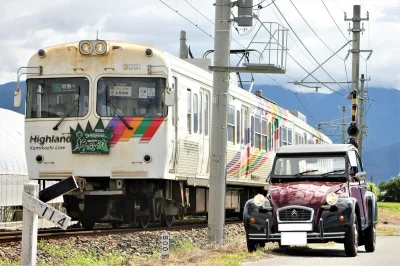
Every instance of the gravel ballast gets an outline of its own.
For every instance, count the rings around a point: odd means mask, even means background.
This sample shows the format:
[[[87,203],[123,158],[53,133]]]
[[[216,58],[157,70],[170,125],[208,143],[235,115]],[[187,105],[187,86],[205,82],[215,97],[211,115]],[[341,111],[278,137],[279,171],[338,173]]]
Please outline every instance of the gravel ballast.
[[[38,245],[37,259],[53,264],[61,263],[64,257],[71,256],[74,250],[83,254],[88,253],[92,253],[97,256],[101,256],[107,253],[116,252],[127,257],[134,255],[139,256],[145,256],[161,250],[161,237],[162,231],[145,231],[132,233],[101,235],[99,236],[75,236],[67,238],[52,239],[42,240]],[[207,243],[207,228],[197,229],[174,231],[170,231],[170,248],[173,249],[179,241],[190,242],[195,246],[202,248],[206,247]],[[21,247],[21,241],[9,243],[0,243],[0,259],[5,260],[7,259],[16,262],[20,261]],[[225,226],[226,238],[231,238],[239,236],[244,238],[245,234],[244,229],[242,224],[229,224]],[[62,250],[61,254],[54,255],[48,250]]]

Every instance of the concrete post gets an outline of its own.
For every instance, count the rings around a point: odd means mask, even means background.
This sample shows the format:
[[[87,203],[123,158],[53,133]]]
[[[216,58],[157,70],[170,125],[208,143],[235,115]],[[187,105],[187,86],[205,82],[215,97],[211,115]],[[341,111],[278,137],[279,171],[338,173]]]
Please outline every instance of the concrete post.
[[[342,144],[345,144],[346,142],[346,136],[345,138],[346,131],[345,126],[346,120],[345,122],[346,111],[346,107],[344,106],[342,106]]]
[[[23,220],[22,239],[21,262],[22,266],[36,266],[37,250],[37,245],[38,223],[38,215],[30,211],[27,208],[23,208]],[[29,194],[38,199],[39,191],[39,185],[35,182],[31,181],[24,185],[24,192]]]
[[[364,131],[365,125],[364,127],[365,109],[365,104],[364,81],[365,81],[364,74],[362,74],[361,77],[361,85],[359,97],[359,109],[360,107],[359,116],[359,121],[360,133],[358,137],[358,149],[360,157],[361,161],[363,157],[363,137]]]
[[[213,71],[213,89],[212,112],[212,119],[210,151],[210,173],[208,223],[208,242],[217,245],[222,245],[224,240],[225,205],[226,185],[226,161],[227,139],[227,118],[229,98],[228,92],[229,86],[229,70]],[[214,66],[225,67],[229,67],[231,29],[231,23],[230,19],[231,13],[231,0],[216,0],[215,9],[215,17]]]

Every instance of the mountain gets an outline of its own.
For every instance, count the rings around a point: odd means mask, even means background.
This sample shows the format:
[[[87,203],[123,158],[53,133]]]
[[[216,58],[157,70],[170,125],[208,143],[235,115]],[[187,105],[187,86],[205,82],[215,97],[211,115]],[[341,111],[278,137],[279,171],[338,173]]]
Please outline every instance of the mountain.
[[[14,91],[17,87],[17,83],[15,82],[11,82],[4,84],[0,85],[0,108],[11,110],[19,113],[24,114],[25,112],[25,104],[24,100],[22,100],[21,105],[19,108],[15,108],[13,99],[14,95]],[[20,82],[20,87],[23,93],[22,95],[22,99],[26,99],[25,98],[26,93],[25,86],[25,82]]]
[[[369,98],[374,99],[374,103],[366,106],[367,113],[366,118],[366,122],[368,126],[368,136],[365,136],[363,161],[369,180],[372,176],[376,184],[400,173],[400,139],[399,126],[400,109],[397,107],[400,102],[400,91],[395,89],[373,88],[368,88],[368,94]],[[307,116],[307,122],[312,126],[317,127],[318,123],[333,121],[341,124],[342,112],[342,106],[346,106],[346,116],[351,116],[351,100],[346,99],[344,96],[334,93],[329,94],[317,93],[295,93],[277,86],[265,85],[255,85],[252,91],[261,90],[264,97],[266,97],[277,103],[278,105],[290,110],[295,109]],[[23,102],[19,108],[13,108],[13,93],[16,86],[16,82],[11,82],[6,84],[0,85],[0,108],[10,109],[20,113],[24,113],[25,107]],[[321,130],[328,135],[339,135],[329,137],[336,143],[341,143],[341,126],[338,125],[336,128],[325,126]],[[25,83],[21,82],[21,88],[23,91],[23,98],[25,98]],[[338,91],[343,94],[347,96],[347,91]],[[345,121],[350,122],[349,117]]]

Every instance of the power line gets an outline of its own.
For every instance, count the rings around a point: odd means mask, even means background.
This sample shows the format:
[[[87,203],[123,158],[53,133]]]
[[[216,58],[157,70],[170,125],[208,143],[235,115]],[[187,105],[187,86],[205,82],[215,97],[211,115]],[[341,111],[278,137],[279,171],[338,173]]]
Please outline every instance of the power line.
[[[199,11],[199,10],[186,0],[184,1],[188,4],[194,9],[201,15],[205,18],[211,23],[214,25],[216,24],[207,17]]]
[[[161,2],[172,10],[176,12],[179,15],[190,23],[195,26],[208,36],[212,38],[213,39],[215,38],[210,34],[205,31],[196,24],[191,21],[180,13],[179,12],[179,11],[174,9],[170,6],[161,0],[158,0]]]
[[[291,3],[299,14],[304,21],[310,29],[323,44],[333,53],[335,53],[320,37],[314,30],[307,21],[301,13],[293,2],[294,1],[290,0]],[[336,56],[342,60],[344,60],[344,59],[340,57],[340,56],[336,54]]]
[[[273,3],[278,11],[289,27],[293,32],[297,38],[304,47],[306,50],[310,55],[316,62],[325,73],[334,81],[338,84],[340,85],[321,65],[315,58],[312,54],[304,44],[293,29],[286,19],[283,15],[279,8],[277,6],[275,2]],[[329,89],[338,93],[338,92],[330,88],[324,84],[320,82],[322,84],[328,88]],[[340,93],[338,94],[341,94],[342,96],[346,96]]]
[[[337,27],[342,34],[344,38],[348,41],[348,37],[347,39],[345,35],[336,22],[336,21],[331,14],[329,10],[325,4],[323,0],[320,1],[323,3],[323,4],[325,8],[334,22]],[[344,12],[343,8],[342,11]],[[337,5],[336,1],[335,2]],[[341,9],[339,6],[338,7]]]
[[[263,74],[275,82],[281,87],[288,90],[293,92],[296,96],[299,101],[311,118],[317,123],[317,122],[315,119],[304,105],[300,99],[298,97],[296,93],[291,90],[286,88],[281,84],[277,81],[266,74]],[[196,26],[198,28],[208,36],[214,39],[210,34],[206,33],[206,32],[191,21],[180,13],[179,12],[178,10],[175,10],[171,7],[161,0],[160,0],[162,3],[177,13],[186,20],[190,22],[191,24]],[[194,9],[209,21],[211,22],[209,19],[196,8],[192,5],[190,4]],[[311,74],[306,70],[288,53],[288,54],[297,64],[303,68],[303,70],[309,74]],[[231,39],[244,48],[247,48],[243,45],[238,41],[231,37]],[[270,4],[274,3],[274,1],[270,3]],[[186,1],[188,4],[190,3]],[[333,91],[337,93],[337,92],[333,90]],[[315,77],[314,78],[318,81]],[[286,76],[290,77],[287,75],[286,75]]]
[[[14,78],[10,78],[2,76],[0,76],[0,78],[2,78],[15,81],[17,80]]]

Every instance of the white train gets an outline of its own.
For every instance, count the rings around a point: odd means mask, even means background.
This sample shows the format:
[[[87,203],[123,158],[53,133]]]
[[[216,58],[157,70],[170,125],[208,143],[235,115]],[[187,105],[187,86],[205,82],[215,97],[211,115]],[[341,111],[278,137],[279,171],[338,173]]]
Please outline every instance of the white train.
[[[95,222],[110,222],[115,226],[124,223],[138,223],[145,228],[149,222],[162,222],[168,226],[185,214],[206,214],[208,204],[210,135],[212,112],[212,74],[207,70],[210,61],[206,59],[192,59],[182,60],[159,49],[146,45],[113,41],[87,40],[43,48],[33,55],[28,64],[30,74],[37,70],[37,75],[28,74],[25,130],[26,156],[30,178],[37,180],[59,180],[74,175],[81,189],[64,196],[64,203],[69,215],[81,221],[84,227],[91,228]],[[228,136],[226,208],[228,214],[240,215],[246,201],[258,193],[268,189],[268,176],[276,149],[280,146],[301,143],[332,143],[328,138],[307,124],[302,114],[286,110],[260,95],[256,95],[240,88],[233,81],[230,86],[230,96],[227,132]],[[16,94],[17,106],[19,94],[17,89]]]

